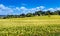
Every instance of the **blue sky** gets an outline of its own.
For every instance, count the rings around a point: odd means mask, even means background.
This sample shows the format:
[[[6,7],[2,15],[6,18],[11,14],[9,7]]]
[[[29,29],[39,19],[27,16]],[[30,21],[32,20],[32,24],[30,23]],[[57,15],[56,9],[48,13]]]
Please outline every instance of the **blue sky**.
[[[52,10],[50,11],[60,10],[60,0],[0,0],[0,15],[15,14],[16,14],[28,13],[28,12],[32,13],[36,11],[43,10],[43,11]]]

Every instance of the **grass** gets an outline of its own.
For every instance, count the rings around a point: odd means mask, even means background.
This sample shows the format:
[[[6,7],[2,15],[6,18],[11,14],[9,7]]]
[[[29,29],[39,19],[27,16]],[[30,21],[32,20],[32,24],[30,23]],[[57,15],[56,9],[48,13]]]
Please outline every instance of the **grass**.
[[[60,36],[60,16],[58,15],[52,15],[51,17],[45,16],[40,16],[30,17],[22,18],[18,18],[4,19],[0,19],[0,36]]]

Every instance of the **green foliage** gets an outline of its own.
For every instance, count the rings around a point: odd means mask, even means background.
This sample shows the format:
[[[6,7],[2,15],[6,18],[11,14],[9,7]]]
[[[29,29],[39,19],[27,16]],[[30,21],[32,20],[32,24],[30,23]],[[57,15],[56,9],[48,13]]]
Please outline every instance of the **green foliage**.
[[[30,17],[35,16],[31,13],[27,13],[26,16],[28,17]]]
[[[47,12],[49,18],[51,14],[50,13],[52,12],[48,11]]]
[[[21,17],[23,18],[27,16],[24,14],[20,14],[20,18]]]
[[[57,15],[60,15],[60,10],[55,11],[59,14]]]
[[[38,15],[38,16],[42,15],[42,11],[38,11],[34,13],[36,14],[34,15]]]
[[[6,19],[6,17],[3,17],[3,19]]]

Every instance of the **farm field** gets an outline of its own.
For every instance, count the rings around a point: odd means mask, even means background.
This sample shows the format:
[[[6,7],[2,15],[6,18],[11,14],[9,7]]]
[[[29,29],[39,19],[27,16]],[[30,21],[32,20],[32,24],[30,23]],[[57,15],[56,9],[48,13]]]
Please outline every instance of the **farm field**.
[[[60,16],[58,15],[51,15],[51,17],[45,16],[40,16],[30,17],[20,18],[16,18],[4,19],[0,19],[0,36],[60,36]]]

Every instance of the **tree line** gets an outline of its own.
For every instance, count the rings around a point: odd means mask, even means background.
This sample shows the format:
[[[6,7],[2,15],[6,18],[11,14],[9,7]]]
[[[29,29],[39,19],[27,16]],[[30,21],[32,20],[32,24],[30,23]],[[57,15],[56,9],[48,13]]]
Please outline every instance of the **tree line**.
[[[37,11],[34,13],[29,13],[25,14],[23,13],[19,15],[7,15],[3,17],[0,17],[0,18],[4,19],[9,18],[23,18],[28,17],[39,16],[44,16],[48,15],[50,18],[50,15],[60,15],[60,10],[59,10],[52,12],[48,10],[49,11],[43,11],[39,10],[41,11]]]

